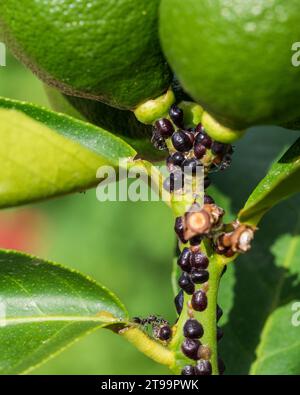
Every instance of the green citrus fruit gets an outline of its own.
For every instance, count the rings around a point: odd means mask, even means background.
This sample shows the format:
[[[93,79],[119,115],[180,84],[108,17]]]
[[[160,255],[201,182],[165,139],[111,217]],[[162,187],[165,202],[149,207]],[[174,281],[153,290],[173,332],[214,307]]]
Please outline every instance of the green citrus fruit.
[[[270,1],[252,0],[245,1],[237,0],[162,0],[160,11],[160,33],[162,45],[167,58],[184,88],[208,112],[223,125],[239,129],[258,124],[279,124],[293,119],[300,115],[300,67],[295,67],[292,63],[292,45],[300,40],[300,25],[299,0],[274,0]]]
[[[0,24],[7,41],[14,53],[44,81],[68,94],[102,101],[119,108],[132,109],[147,100],[161,95],[169,86],[171,75],[167,64],[161,52],[158,36],[158,8],[160,0],[143,1],[139,0],[41,0],[6,0],[0,2]]]

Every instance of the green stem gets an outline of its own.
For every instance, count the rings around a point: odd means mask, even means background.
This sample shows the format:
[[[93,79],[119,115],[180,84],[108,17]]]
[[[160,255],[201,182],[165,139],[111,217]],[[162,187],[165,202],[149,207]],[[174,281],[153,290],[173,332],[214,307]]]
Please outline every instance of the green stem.
[[[207,294],[208,304],[207,308],[202,312],[193,311],[193,315],[202,325],[205,333],[201,339],[201,344],[204,346],[208,346],[211,352],[211,356],[210,360],[212,367],[212,375],[218,375],[218,359],[217,336],[217,305],[219,284],[225,264],[223,259],[212,251],[208,243],[203,246],[210,261],[208,269],[209,273],[209,277]],[[175,363],[173,369],[174,373],[179,374],[184,366],[191,363],[191,360],[184,356],[181,350],[181,346],[184,340],[183,327],[187,319],[191,318],[189,314],[189,306],[192,296],[185,294],[184,297],[184,306],[175,328],[175,334],[169,348],[174,351],[175,357]],[[202,289],[204,285],[197,285],[196,290]]]
[[[218,358],[217,335],[217,311],[218,293],[220,281],[222,273],[224,266],[220,261],[216,255],[211,253],[212,252],[206,251],[210,261],[208,270],[209,272],[209,280],[208,282],[209,288],[207,292],[208,305],[206,310],[203,312],[199,312],[195,314],[195,318],[200,321],[204,329],[204,334],[201,340],[201,343],[208,346],[211,351],[211,357],[210,361],[212,366],[212,375],[219,375],[218,366]]]
[[[169,367],[171,369],[175,362],[174,353],[160,343],[152,339],[145,333],[137,327],[131,326],[133,327],[127,327],[117,332],[128,341],[134,345],[137,349],[156,362]]]

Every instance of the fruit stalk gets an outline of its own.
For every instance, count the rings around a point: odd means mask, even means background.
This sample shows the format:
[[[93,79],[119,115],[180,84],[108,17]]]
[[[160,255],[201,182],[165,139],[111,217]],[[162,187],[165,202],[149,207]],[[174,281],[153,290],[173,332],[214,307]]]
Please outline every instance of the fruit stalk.
[[[131,343],[140,351],[153,360],[163,365],[170,367],[174,365],[174,353],[169,350],[161,344],[151,338],[139,328],[135,326],[131,326],[123,329],[118,332],[124,338]]]

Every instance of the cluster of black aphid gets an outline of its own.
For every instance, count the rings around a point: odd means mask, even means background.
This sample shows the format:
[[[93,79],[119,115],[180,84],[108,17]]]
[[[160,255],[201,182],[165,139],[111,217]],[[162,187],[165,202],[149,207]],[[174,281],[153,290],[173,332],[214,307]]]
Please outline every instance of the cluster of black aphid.
[[[194,312],[204,312],[208,305],[207,291],[209,286],[209,259],[201,250],[200,244],[205,237],[210,238],[213,246],[221,251],[221,247],[214,241],[214,236],[223,225],[222,220],[225,211],[216,205],[212,197],[205,193],[203,206],[196,202],[198,198],[195,194],[195,202],[185,215],[176,219],[175,231],[180,241],[184,244],[189,243],[189,247],[183,248],[178,259],[178,264],[182,271],[177,284],[182,289],[175,298],[175,304],[178,315],[180,315],[184,305],[184,293],[192,296],[187,305],[189,318],[185,323],[183,330],[184,340],[181,347],[183,354],[197,363],[185,366],[182,371],[182,375],[208,375],[212,374],[211,357],[211,351],[208,345],[202,344],[200,340],[204,333],[203,325],[194,317]],[[192,176],[196,175],[198,167],[204,167],[204,190],[210,186],[209,172],[226,169],[230,164],[233,147],[229,144],[224,144],[213,140],[206,132],[201,122],[194,128],[185,128],[183,111],[174,104],[169,111],[169,119],[165,118],[157,120],[154,126],[152,141],[158,149],[169,149],[169,155],[166,161],[170,176],[164,181],[164,188],[170,192],[178,191],[184,187],[184,180],[187,169]],[[225,369],[223,361],[219,358],[219,374],[223,373]],[[217,305],[217,322],[223,314],[221,308]],[[217,327],[217,340],[221,339],[223,335],[221,328]],[[229,248],[225,251],[229,256]]]
[[[182,189],[184,185],[184,174],[190,174],[194,175],[197,171],[197,167],[204,167],[206,176],[209,172],[227,168],[231,162],[231,157],[233,150],[231,144],[225,144],[215,141],[206,133],[204,128],[200,122],[195,128],[184,128],[184,112],[174,104],[169,111],[170,119],[164,118],[157,120],[154,126],[152,141],[155,147],[159,149],[169,149],[170,154],[166,162],[170,175],[164,182],[164,188],[170,192]],[[204,186],[206,189],[210,184],[209,177],[205,177]]]
[[[193,317],[194,311],[199,312],[205,311],[208,305],[207,291],[209,284],[209,259],[200,249],[200,245],[185,247],[182,251],[177,262],[182,271],[182,273],[178,281],[181,290],[175,299],[175,303],[178,314],[182,312],[184,301],[184,292],[192,297],[188,304],[188,314],[191,318],[186,321],[183,330],[184,340],[181,347],[183,354],[192,360],[196,361],[196,365],[188,365],[183,368],[182,375],[210,375],[212,372],[212,367],[210,362],[211,352],[209,346],[202,344],[200,340],[204,333],[203,327],[199,321]],[[221,375],[224,371],[224,362],[219,358],[219,371]],[[222,314],[221,308],[217,305],[217,322],[221,318]],[[221,339],[223,335],[221,328],[217,327],[217,340]],[[197,284],[201,287],[196,289]]]

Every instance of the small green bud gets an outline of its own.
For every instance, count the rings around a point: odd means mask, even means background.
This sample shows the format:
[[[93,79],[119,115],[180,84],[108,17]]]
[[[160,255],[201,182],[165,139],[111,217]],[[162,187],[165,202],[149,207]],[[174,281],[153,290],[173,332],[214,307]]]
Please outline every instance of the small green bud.
[[[208,113],[204,112],[202,117],[202,121],[201,122],[205,130],[210,137],[216,141],[229,144],[241,138],[245,133],[245,131],[239,131],[233,130],[222,125],[216,120]]]
[[[159,119],[167,116],[170,108],[175,101],[175,96],[172,90],[170,88],[165,94],[157,98],[152,100],[148,100],[148,101],[142,104],[135,109],[134,113],[137,119],[141,122],[145,124],[152,124]]]
[[[204,110],[203,109],[200,105],[193,102],[183,101],[178,105],[179,108],[183,110],[184,116],[184,125],[187,127],[194,127],[198,125],[201,122]]]

